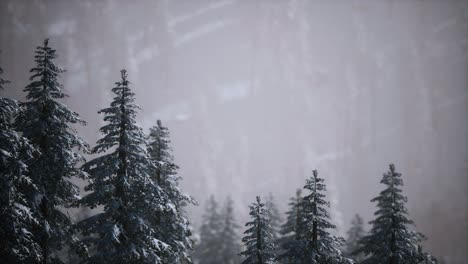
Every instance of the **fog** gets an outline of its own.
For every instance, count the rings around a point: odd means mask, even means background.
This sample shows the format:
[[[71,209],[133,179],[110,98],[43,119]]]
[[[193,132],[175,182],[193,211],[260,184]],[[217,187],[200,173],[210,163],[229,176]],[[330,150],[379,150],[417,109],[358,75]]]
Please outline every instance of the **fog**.
[[[256,195],[273,193],[282,210],[286,209],[287,201],[316,168],[326,181],[334,220],[342,234],[346,231],[354,214],[358,213],[370,221],[376,206],[369,201],[383,188],[379,182],[389,163],[395,163],[398,170],[403,173],[410,217],[416,221],[416,229],[430,238],[425,243],[429,252],[452,263],[467,263],[468,253],[468,1],[447,0],[314,1],[302,0],[204,0],[70,1],[0,0],[0,63],[12,84],[2,93],[21,99],[33,62],[33,49],[47,37],[59,53],[58,63],[67,70],[62,79],[68,97],[65,102],[89,124],[79,129],[80,135],[92,146],[99,137],[98,130],[103,121],[96,111],[107,106],[111,99],[110,89],[119,78],[119,69],[126,68],[141,110],[137,119],[146,130],[160,118],[170,129],[176,162],[180,167],[183,190],[196,198],[200,205],[189,209],[193,225],[198,226],[206,198],[212,193],[220,200],[229,195],[235,200],[238,221],[246,221],[248,206]]]

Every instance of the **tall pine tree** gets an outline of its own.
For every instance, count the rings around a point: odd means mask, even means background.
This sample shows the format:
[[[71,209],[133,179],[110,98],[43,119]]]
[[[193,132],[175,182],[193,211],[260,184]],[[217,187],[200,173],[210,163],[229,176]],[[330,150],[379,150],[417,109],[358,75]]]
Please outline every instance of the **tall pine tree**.
[[[35,55],[36,66],[29,71],[33,74],[30,78],[31,83],[25,87],[27,101],[23,104],[24,109],[17,119],[17,125],[23,134],[39,151],[32,162],[28,163],[28,175],[35,187],[28,190],[27,198],[40,223],[34,231],[34,235],[39,242],[42,251],[43,263],[54,263],[61,262],[57,253],[65,246],[76,242],[71,219],[64,209],[77,200],[79,188],[70,181],[73,177],[84,177],[83,173],[79,168],[77,164],[85,160],[78,151],[87,151],[87,145],[76,135],[75,126],[84,124],[77,114],[60,102],[66,96],[63,90],[63,86],[58,82],[59,74],[63,72],[54,62],[56,51],[50,47],[47,38],[42,45],[36,48]]]
[[[333,230],[337,227],[329,222],[330,218],[328,211],[329,203],[325,199],[326,186],[324,183],[324,179],[318,177],[318,173],[315,169],[311,178],[307,179],[304,189],[308,190],[310,193],[304,197],[302,202],[304,227],[304,231],[301,239],[307,243],[307,250],[305,256],[309,263],[325,263],[329,264],[342,263],[352,263],[351,260],[343,257],[340,248],[344,240],[331,234],[329,230]]]
[[[223,262],[221,263],[230,264],[239,264],[241,261],[239,254],[238,254],[242,246],[238,244],[239,239],[238,234],[238,230],[240,227],[236,222],[234,215],[234,203],[232,199],[228,196],[221,214],[222,225],[218,239],[219,243],[219,253]]]
[[[197,259],[199,264],[214,264],[223,263],[223,260],[220,255],[219,238],[222,230],[222,226],[223,222],[219,210],[219,205],[212,194],[207,202],[206,210],[203,216],[203,221],[200,230],[200,241],[196,248],[195,255]]]
[[[286,222],[281,226],[279,244],[281,248],[281,252],[278,257],[278,260],[282,263],[293,263],[297,264],[308,263],[306,258],[307,244],[302,238],[304,230],[304,219],[302,205],[303,198],[301,189],[297,189],[295,197],[290,198],[289,209],[286,213],[287,217]]]
[[[35,148],[17,131],[12,122],[21,110],[18,102],[8,98],[0,97],[0,209],[0,260],[5,263],[36,263],[42,261],[42,253],[39,245],[35,239],[32,233],[33,226],[37,226],[39,222],[30,205],[27,199],[25,191],[32,190],[36,190],[31,178],[27,175],[27,164],[30,163],[34,155],[37,155]],[[0,67],[0,91],[5,88],[2,86],[10,82],[1,78],[3,71]]]
[[[174,163],[174,159],[172,153],[172,149],[170,145],[169,132],[168,128],[162,125],[161,121],[158,119],[156,125],[150,128],[148,152],[155,165],[152,175],[154,179],[163,191],[168,200],[165,203],[169,209],[161,213],[157,212],[155,224],[160,225],[160,239],[171,246],[174,253],[170,255],[170,258],[164,260],[164,263],[191,263],[190,251],[192,250],[191,229],[188,220],[185,215],[185,207],[189,204],[195,204],[195,201],[189,196],[185,194],[180,190],[179,185],[180,178],[177,174],[178,166]]]
[[[91,192],[81,199],[80,204],[94,208],[102,205],[103,211],[80,222],[78,226],[87,238],[83,241],[87,245],[95,245],[95,253],[86,259],[86,263],[164,263],[163,259],[174,253],[167,244],[161,241],[159,237],[162,227],[154,225],[156,215],[169,209],[165,203],[168,199],[157,183],[153,180],[152,173],[155,167],[146,150],[147,143],[141,128],[137,126],[135,118],[139,107],[134,103],[135,95],[130,89],[126,70],[121,70],[121,79],[112,90],[115,96],[109,107],[98,111],[104,115],[104,121],[108,123],[99,129],[103,136],[97,143],[92,152],[96,154],[105,153],[82,166],[89,173],[90,183],[84,190]]]
[[[367,257],[362,263],[367,264],[379,263],[388,264],[400,264],[435,263],[436,261],[433,257],[423,251],[418,245],[423,238],[423,234],[409,230],[408,226],[413,224],[413,221],[408,218],[408,213],[405,206],[407,199],[402,192],[403,181],[401,173],[396,172],[394,164],[389,165],[390,170],[384,174],[381,183],[387,187],[376,197],[370,201],[377,202],[377,210],[375,213],[376,218],[369,222],[372,226],[369,234],[362,238],[361,243],[360,252],[364,253]]]
[[[251,221],[246,223],[247,230],[244,233],[245,235],[242,240],[244,243],[246,249],[240,254],[246,258],[241,264],[271,264],[276,263],[276,258],[275,254],[276,246],[274,243],[273,231],[270,224],[269,213],[264,203],[262,203],[260,197],[256,196],[256,202],[250,206],[250,213]]]

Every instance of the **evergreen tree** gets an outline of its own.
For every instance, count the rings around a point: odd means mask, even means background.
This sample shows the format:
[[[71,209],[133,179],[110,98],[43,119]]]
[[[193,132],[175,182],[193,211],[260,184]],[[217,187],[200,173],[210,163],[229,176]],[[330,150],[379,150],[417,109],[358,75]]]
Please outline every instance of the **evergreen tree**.
[[[84,173],[76,165],[85,160],[77,151],[87,151],[87,146],[76,134],[74,126],[84,124],[77,114],[59,101],[66,96],[63,91],[63,86],[58,82],[59,74],[63,72],[54,62],[56,51],[50,47],[46,38],[42,46],[37,47],[35,58],[36,66],[29,71],[33,74],[30,78],[31,83],[25,87],[27,101],[23,104],[24,109],[17,119],[17,125],[23,134],[39,151],[32,162],[27,163],[28,169],[27,173],[35,187],[29,188],[27,198],[32,209],[41,224],[32,232],[40,245],[44,263],[54,263],[61,262],[57,253],[65,246],[76,242],[71,219],[64,209],[77,200],[79,189],[69,180],[75,177],[84,177]]]
[[[174,252],[169,259],[165,259],[163,263],[177,263],[186,262],[191,263],[190,252],[192,248],[191,231],[189,222],[185,216],[185,212],[184,208],[189,204],[195,204],[195,202],[190,196],[186,195],[180,190],[179,185],[180,178],[177,174],[178,166],[175,164],[170,145],[169,132],[167,128],[163,126],[160,120],[157,120],[157,124],[150,129],[148,152],[155,165],[153,172],[153,178],[164,192],[168,199],[165,202],[169,209],[161,213],[157,212],[155,225],[161,226],[161,233],[159,236],[161,240],[170,245]]]
[[[264,203],[262,203],[260,197],[256,196],[256,202],[251,205],[249,214],[252,220],[246,223],[247,230],[244,233],[245,235],[242,240],[245,245],[245,251],[239,253],[246,258],[241,264],[269,264],[276,263],[274,254],[276,247],[273,240],[273,232],[270,224],[269,213]]]
[[[0,259],[5,263],[27,263],[40,262],[42,259],[42,253],[38,244],[33,237],[32,230],[33,226],[37,226],[39,223],[25,195],[24,191],[30,189],[35,191],[35,186],[32,182],[31,178],[27,175],[27,168],[26,164],[30,162],[34,155],[37,155],[35,148],[17,131],[12,122],[21,109],[18,102],[8,98],[0,97],[0,209]],[[4,90],[3,86],[10,82],[0,78],[0,90]],[[0,76],[4,73],[0,67]]]
[[[218,239],[219,243],[219,254],[224,264],[238,264],[242,261],[238,253],[241,249],[241,245],[239,245],[238,230],[240,227],[236,222],[234,215],[234,203],[232,199],[228,196],[224,207],[221,216],[222,221],[222,225],[220,235]]]
[[[275,201],[274,197],[272,193],[268,193],[270,194],[266,197],[265,207],[266,205],[267,210],[269,213],[270,224],[272,228],[274,240],[277,241],[280,237],[280,233],[281,225],[283,220],[282,219],[281,214]]]
[[[165,203],[168,198],[152,177],[152,173],[155,167],[146,150],[147,143],[141,128],[137,126],[135,118],[139,108],[134,102],[134,94],[130,89],[126,70],[121,70],[121,79],[112,90],[115,96],[109,107],[98,111],[104,115],[104,121],[108,123],[99,129],[103,136],[97,143],[92,152],[96,154],[105,153],[82,166],[89,174],[91,181],[85,190],[91,192],[81,199],[80,204],[93,208],[103,206],[103,211],[80,222],[78,226],[87,237],[83,242],[87,245],[96,245],[96,253],[86,259],[86,263],[163,263],[162,259],[173,253],[168,245],[160,240],[158,236],[161,232],[160,227],[153,224],[156,220],[156,215],[169,209]]]
[[[308,254],[305,254],[307,247],[305,241],[301,238],[304,231],[304,221],[302,205],[303,198],[301,189],[297,189],[295,197],[290,198],[289,207],[290,208],[286,213],[287,217],[286,222],[281,226],[279,244],[282,250],[277,259],[282,263],[294,263],[299,264],[304,263],[308,263],[308,260],[304,257]]]
[[[203,221],[200,230],[200,241],[196,248],[196,258],[198,259],[198,263],[203,264],[216,264],[223,263],[223,260],[219,254],[220,250],[219,245],[219,239],[222,229],[222,220],[220,214],[218,210],[218,204],[213,196],[211,196],[207,202],[206,211],[203,217]]]
[[[401,173],[396,172],[394,164],[390,164],[390,170],[384,174],[381,183],[387,187],[376,197],[370,201],[377,202],[378,209],[375,213],[376,218],[369,222],[372,226],[368,235],[364,236],[360,242],[361,246],[359,251],[365,254],[367,258],[361,263],[368,264],[378,263],[391,264],[398,264],[435,263],[436,261],[433,257],[423,251],[418,245],[423,238],[423,234],[409,230],[408,226],[413,224],[413,221],[408,218],[408,213],[405,206],[407,199],[402,193],[403,182]]]
[[[363,220],[358,213],[357,213],[351,223],[351,227],[347,233],[348,235],[345,246],[345,255],[350,258],[353,258],[356,262],[360,263],[363,259],[363,255],[358,253],[359,245],[359,241],[365,236],[364,224]]]
[[[314,169],[313,176],[309,179],[307,179],[304,189],[311,191],[308,195],[304,197],[302,202],[304,227],[304,231],[301,239],[307,243],[307,249],[304,256],[309,262],[307,263],[325,263],[329,264],[340,263],[352,263],[351,260],[343,257],[341,252],[339,249],[344,241],[342,238],[332,235],[329,230],[331,229],[335,229],[335,226],[329,222],[330,217],[328,211],[329,203],[325,199],[326,186],[324,183],[324,179],[318,177],[318,172]]]

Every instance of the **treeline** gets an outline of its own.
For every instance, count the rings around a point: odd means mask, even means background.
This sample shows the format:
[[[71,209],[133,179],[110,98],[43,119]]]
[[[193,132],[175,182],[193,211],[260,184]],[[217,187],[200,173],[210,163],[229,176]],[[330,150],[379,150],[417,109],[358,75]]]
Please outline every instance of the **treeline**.
[[[330,218],[325,183],[316,170],[291,200],[284,221],[271,194],[263,199],[259,197],[250,205],[250,221],[245,224],[244,238],[239,237],[241,227],[236,222],[233,202],[229,197],[221,210],[214,197],[209,199],[195,250],[190,224],[186,216],[185,207],[196,202],[179,188],[178,166],[174,163],[168,130],[158,119],[147,136],[135,121],[139,110],[125,70],[121,70],[120,77],[112,89],[113,97],[109,106],[99,111],[105,124],[99,129],[101,137],[92,148],[77,135],[76,127],[86,124],[77,114],[60,101],[66,96],[59,81],[62,69],[55,64],[56,52],[46,40],[35,50],[35,65],[30,71],[30,83],[23,89],[27,99],[22,102],[0,96],[0,263],[147,263],[182,264],[186,263],[215,264],[260,264],[283,263],[287,264],[318,263],[322,264],[349,263],[373,264],[377,263],[400,264],[436,263],[436,259],[424,251],[420,245],[423,235],[408,228],[414,223],[407,217],[406,199],[402,192],[403,179],[392,164],[380,183],[386,187],[372,202],[378,203],[371,230],[365,233],[362,219],[357,216],[348,235],[348,242],[337,235]],[[97,213],[77,222],[73,221],[66,209],[73,207],[96,209]],[[79,188],[71,181],[77,177],[86,182],[85,195],[81,198]],[[0,77],[0,89],[13,85]],[[84,158],[84,154],[92,154],[90,161]]]
[[[414,222],[408,218],[406,206],[407,199],[402,192],[403,181],[401,174],[396,171],[394,165],[390,164],[389,171],[384,174],[381,182],[386,187],[371,202],[377,202],[377,209],[374,220],[370,221],[371,229],[366,233],[362,219],[358,214],[354,218],[346,240],[336,235],[336,226],[331,223],[331,218],[328,211],[330,204],[326,197],[326,185],[323,179],[318,176],[318,172],[314,170],[302,189],[298,189],[288,204],[289,208],[283,221],[271,194],[264,203],[257,195],[255,202],[250,205],[250,221],[245,224],[244,236],[241,241],[236,235],[240,226],[233,224],[232,202],[229,198],[223,211],[219,213],[217,201],[212,197],[209,199],[200,233],[200,241],[195,250],[195,260],[201,264],[230,263],[255,264],[264,263],[293,264],[343,264],[348,263],[371,264],[421,264],[438,263],[435,258],[423,250],[420,244],[424,238],[422,234],[408,229]]]
[[[86,124],[78,115],[60,101],[66,96],[58,80],[63,70],[55,64],[56,52],[45,39],[42,46],[37,47],[34,59],[35,65],[30,71],[30,82],[23,90],[26,94],[26,101],[22,102],[7,98],[0,97],[0,189],[0,263],[59,263],[70,262],[97,263],[190,263],[192,246],[190,226],[184,211],[185,206],[194,203],[193,199],[182,192],[178,186],[177,166],[172,158],[168,129],[158,120],[150,130],[149,135],[145,135],[135,120],[139,108],[134,102],[135,96],[130,87],[127,72],[122,69],[120,79],[112,89],[113,99],[109,106],[99,111],[105,124],[100,128],[101,137],[92,149],[77,134],[75,127]],[[66,209],[72,207],[98,208],[98,213],[77,223],[73,222]],[[87,183],[85,197],[79,197],[79,187],[72,183],[73,178],[80,178]],[[1,88],[12,85],[6,80],[0,79]],[[86,161],[83,154],[93,154],[93,159]]]

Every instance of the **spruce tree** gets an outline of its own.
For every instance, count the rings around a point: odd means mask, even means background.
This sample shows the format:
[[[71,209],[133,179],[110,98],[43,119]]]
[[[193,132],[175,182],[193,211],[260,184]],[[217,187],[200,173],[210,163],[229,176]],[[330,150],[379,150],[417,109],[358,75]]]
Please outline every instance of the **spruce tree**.
[[[359,245],[360,240],[365,236],[364,224],[363,220],[358,213],[357,213],[351,223],[351,226],[347,233],[348,237],[347,237],[345,245],[345,249],[344,251],[346,256],[353,259],[358,263],[360,263],[363,259],[363,258],[362,254],[358,253]]]
[[[280,233],[281,237],[278,243],[281,248],[281,252],[278,257],[278,260],[282,263],[296,263],[294,264],[309,263],[305,256],[306,256],[307,244],[302,238],[304,230],[304,221],[302,205],[303,198],[301,189],[297,189],[295,197],[290,198],[289,209],[286,213],[287,217],[286,222],[281,227]]]
[[[221,263],[230,264],[239,264],[241,261],[239,254],[238,254],[242,246],[238,244],[239,239],[238,234],[238,230],[240,227],[236,222],[234,215],[234,203],[232,199],[228,196],[226,200],[225,205],[221,214],[222,225],[219,236],[219,254],[223,262]]]
[[[36,66],[31,69],[30,83],[25,89],[27,101],[23,103],[24,109],[17,119],[17,125],[23,134],[39,151],[34,157],[33,161],[28,163],[28,169],[27,174],[35,188],[29,188],[27,198],[32,209],[39,221],[39,225],[33,232],[41,247],[43,263],[54,263],[61,262],[58,255],[58,251],[62,250],[64,246],[74,244],[76,240],[72,226],[72,222],[68,214],[64,209],[77,200],[79,189],[69,180],[75,177],[84,177],[83,173],[77,165],[85,159],[79,153],[87,150],[87,145],[76,135],[75,126],[84,124],[77,114],[60,102],[66,96],[63,90],[63,86],[58,82],[59,75],[63,72],[54,62],[56,51],[50,47],[46,38],[42,46],[37,47],[35,54]]]
[[[304,189],[308,190],[310,193],[304,197],[302,203],[304,227],[304,231],[301,240],[304,240],[307,244],[307,249],[304,256],[309,262],[307,263],[325,263],[329,264],[342,263],[353,263],[350,259],[344,258],[341,251],[339,249],[344,241],[341,237],[337,237],[331,234],[329,230],[333,230],[337,227],[329,222],[330,218],[328,211],[329,202],[325,200],[326,196],[323,192],[327,191],[324,183],[324,179],[318,177],[318,173],[315,169],[311,178],[307,179]]]
[[[156,225],[160,226],[160,239],[171,246],[174,254],[170,254],[170,258],[165,259],[163,263],[191,263],[190,251],[192,250],[191,229],[188,220],[185,215],[185,207],[189,204],[195,204],[195,201],[189,196],[185,194],[180,190],[179,185],[180,178],[177,174],[178,166],[174,163],[174,159],[172,153],[172,149],[170,145],[169,132],[168,128],[163,126],[160,120],[157,120],[157,124],[151,128],[148,140],[149,142],[148,152],[155,166],[152,174],[153,178],[165,194],[167,198],[165,202],[169,210],[161,212],[156,212]]]
[[[408,213],[405,205],[407,200],[402,191],[403,182],[401,173],[396,172],[394,164],[389,165],[390,170],[384,174],[381,183],[385,185],[385,189],[375,198],[370,201],[377,202],[377,210],[375,213],[376,218],[369,222],[372,226],[369,234],[363,237],[360,243],[361,246],[359,251],[365,254],[367,258],[361,263],[368,264],[374,263],[393,264],[403,264],[432,263],[436,263],[436,259],[424,252],[418,245],[423,240],[423,235],[417,232],[410,230],[408,226],[413,225],[413,221],[408,218]]]
[[[173,254],[169,246],[158,238],[161,233],[160,226],[154,225],[156,215],[168,209],[165,203],[168,198],[152,177],[152,173],[155,167],[146,150],[147,142],[141,128],[137,126],[135,118],[139,107],[134,103],[135,95],[130,89],[126,70],[121,70],[121,79],[112,90],[115,96],[109,107],[98,111],[104,115],[104,120],[107,124],[100,128],[102,137],[92,151],[95,154],[103,154],[86,163],[83,167],[89,175],[90,183],[84,190],[91,192],[83,197],[79,204],[93,208],[103,206],[103,211],[82,221],[78,225],[83,234],[88,237],[82,241],[87,245],[95,245],[95,253],[85,260],[86,263],[97,263],[101,264],[110,263],[162,263],[167,254]]]
[[[32,230],[39,222],[30,204],[27,199],[25,191],[30,190],[35,190],[35,186],[30,178],[27,174],[27,165],[37,153],[35,149],[26,138],[23,137],[16,129],[13,124],[13,120],[21,110],[19,103],[12,99],[0,97],[0,209],[0,260],[5,263],[36,263],[42,261],[42,253],[38,244],[33,235]],[[3,71],[0,67],[0,91],[5,88],[2,86],[10,82],[1,78]]]
[[[244,233],[245,235],[242,240],[246,249],[240,253],[245,258],[242,264],[271,264],[276,263],[276,259],[275,252],[276,246],[274,243],[273,231],[270,224],[269,213],[264,203],[262,203],[260,197],[256,196],[256,202],[250,206],[250,213],[251,221],[246,223],[247,230]]]
[[[196,248],[196,256],[199,264],[216,264],[223,263],[223,260],[219,254],[220,248],[219,238],[222,230],[222,220],[219,212],[219,208],[218,204],[213,196],[211,196],[207,202],[206,210],[203,216],[203,221],[200,230],[200,241]]]

